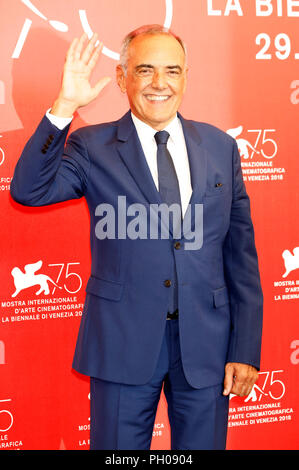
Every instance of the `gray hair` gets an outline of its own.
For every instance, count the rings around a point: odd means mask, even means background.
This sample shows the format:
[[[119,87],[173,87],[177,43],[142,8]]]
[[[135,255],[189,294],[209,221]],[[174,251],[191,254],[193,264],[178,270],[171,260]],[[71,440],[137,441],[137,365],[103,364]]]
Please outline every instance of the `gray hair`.
[[[140,35],[150,35],[167,34],[173,37],[178,41],[187,57],[187,49],[185,44],[181,38],[168,28],[158,24],[152,24],[150,25],[145,25],[138,28],[132,31],[126,35],[122,42],[120,54],[120,64],[126,74],[127,67],[128,51],[130,44],[134,38]]]

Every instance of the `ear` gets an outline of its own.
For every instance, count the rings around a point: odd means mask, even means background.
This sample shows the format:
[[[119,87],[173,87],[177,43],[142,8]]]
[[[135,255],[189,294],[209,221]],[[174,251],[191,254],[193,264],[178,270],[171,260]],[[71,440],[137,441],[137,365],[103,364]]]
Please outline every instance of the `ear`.
[[[116,76],[117,82],[122,92],[125,93],[126,91],[126,80],[125,73],[122,66],[119,63],[116,68]]]

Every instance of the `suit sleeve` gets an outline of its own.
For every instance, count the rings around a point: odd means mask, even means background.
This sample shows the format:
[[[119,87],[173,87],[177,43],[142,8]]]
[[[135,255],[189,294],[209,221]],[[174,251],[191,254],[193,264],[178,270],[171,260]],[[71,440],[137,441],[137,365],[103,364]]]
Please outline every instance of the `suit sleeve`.
[[[29,139],[15,168],[10,191],[14,200],[21,204],[31,206],[41,206],[48,205],[72,199],[77,199],[83,196],[86,190],[88,180],[90,164],[86,147],[78,132],[71,134],[65,147],[66,138],[69,129],[69,125],[62,130],[53,125],[45,115],[32,137]]]
[[[233,151],[233,193],[230,222],[230,226],[224,244],[224,264],[226,281],[229,289],[232,325],[229,350],[227,362],[236,362],[250,364],[259,370],[260,364],[263,306],[263,296],[258,265],[258,259],[255,245],[254,232],[250,211],[250,203],[243,180],[239,153],[236,142],[234,142]]]

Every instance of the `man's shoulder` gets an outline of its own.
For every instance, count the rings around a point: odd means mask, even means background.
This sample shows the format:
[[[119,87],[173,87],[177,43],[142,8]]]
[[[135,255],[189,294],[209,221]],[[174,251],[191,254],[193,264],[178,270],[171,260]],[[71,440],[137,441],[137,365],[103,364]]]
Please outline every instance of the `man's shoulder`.
[[[223,130],[209,123],[202,121],[198,121],[187,119],[185,119],[185,123],[186,123],[190,126],[192,126],[199,136],[203,141],[209,141],[211,140],[215,142],[224,143],[231,145],[236,141],[227,133]]]
[[[88,125],[79,128],[72,132],[71,137],[77,136],[80,137],[84,140],[88,140],[100,137],[101,138],[105,137],[105,139],[116,135],[119,120],[114,121]]]

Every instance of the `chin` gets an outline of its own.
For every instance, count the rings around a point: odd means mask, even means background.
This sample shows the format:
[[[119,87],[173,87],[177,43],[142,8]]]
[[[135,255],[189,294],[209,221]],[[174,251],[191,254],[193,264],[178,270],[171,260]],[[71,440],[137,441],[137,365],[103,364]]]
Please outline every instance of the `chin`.
[[[161,124],[169,122],[174,116],[176,114],[157,114],[153,113],[151,114],[147,114],[146,117],[147,121],[154,123]]]

